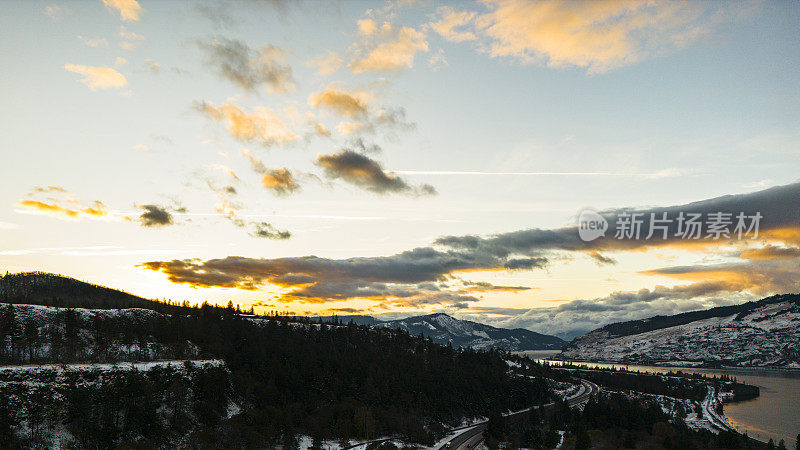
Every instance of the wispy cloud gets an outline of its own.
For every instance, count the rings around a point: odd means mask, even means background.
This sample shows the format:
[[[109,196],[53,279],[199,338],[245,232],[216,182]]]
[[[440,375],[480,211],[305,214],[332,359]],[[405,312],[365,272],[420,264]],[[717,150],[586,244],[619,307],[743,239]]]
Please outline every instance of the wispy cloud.
[[[429,46],[424,33],[409,27],[397,27],[387,22],[380,24],[371,19],[358,20],[358,32],[361,39],[354,47],[355,56],[348,67],[353,73],[376,72],[389,72],[407,69],[413,67],[416,52],[428,52]]]
[[[471,31],[461,28],[471,24],[476,15],[476,12],[462,11],[457,11],[448,6],[444,6],[437,9],[437,14],[440,19],[427,25],[441,36],[450,41],[457,42],[469,41],[477,39],[476,35]]]
[[[97,48],[101,47],[106,48],[109,46],[108,41],[104,38],[90,38],[80,35],[79,34],[78,39],[88,47]]]
[[[92,91],[109,89],[114,88],[118,89],[127,85],[127,79],[115,69],[108,67],[90,66],[70,64],[64,66],[67,71],[79,74],[84,76],[80,81],[90,88]]]
[[[68,7],[56,4],[50,4],[44,8],[43,13],[51,19],[56,22],[60,21],[67,15],[71,14],[71,11]]]
[[[208,64],[216,68],[221,76],[248,91],[253,91],[261,85],[265,85],[268,91],[274,93],[282,93],[295,89],[292,67],[285,63],[288,52],[278,47],[271,45],[255,48],[251,48],[242,41],[224,38],[220,37],[206,42],[199,42],[200,47],[206,52]]]
[[[72,193],[62,187],[53,186],[36,187],[24,198],[17,202],[18,211],[49,215],[58,218],[72,220],[78,220],[83,218],[106,219],[115,217],[124,218],[118,214],[112,213],[104,203],[98,200],[93,201],[87,204],[81,201]]]
[[[271,147],[275,145],[285,145],[298,139],[300,137],[290,130],[288,125],[279,114],[266,107],[257,107],[251,112],[244,111],[238,106],[232,103],[226,103],[216,106],[209,102],[202,102],[195,105],[196,109],[208,117],[225,125],[230,135],[235,138],[244,142],[254,142],[266,147]]]
[[[312,107],[322,109],[347,120],[340,122],[337,126],[337,131],[344,136],[356,134],[373,133],[379,129],[390,134],[396,131],[410,131],[416,126],[406,119],[405,109],[399,107],[395,108],[374,105],[375,97],[371,92],[362,90],[350,90],[343,88],[336,83],[331,83],[323,90],[309,96],[308,104]]]
[[[329,52],[327,53],[318,55],[305,63],[311,67],[316,67],[318,75],[330,75],[337,71],[343,62],[341,56],[336,52]]]
[[[713,4],[702,3],[657,1],[651,2],[604,0],[585,2],[568,2],[553,0],[531,2],[524,0],[486,0],[486,5],[492,10],[474,18],[476,33],[489,40],[486,50],[493,57],[509,57],[524,63],[538,62],[553,67],[582,67],[593,73],[600,73],[637,62],[653,55],[680,48],[703,37],[719,18],[707,13]]]

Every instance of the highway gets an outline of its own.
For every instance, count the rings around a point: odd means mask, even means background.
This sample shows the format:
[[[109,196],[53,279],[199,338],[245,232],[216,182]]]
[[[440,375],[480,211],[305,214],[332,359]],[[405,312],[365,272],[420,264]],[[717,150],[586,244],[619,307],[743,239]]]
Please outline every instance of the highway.
[[[461,433],[442,445],[439,449],[461,450],[472,449],[482,442],[483,438],[483,432],[487,426],[487,422],[485,421],[466,429]],[[586,402],[600,391],[599,387],[595,384],[586,380],[580,380],[584,388],[582,392],[575,396],[567,400],[568,405],[572,407]],[[533,408],[528,409],[513,413],[505,416],[506,419],[511,418],[525,414]],[[548,407],[554,404],[550,403],[543,406]]]

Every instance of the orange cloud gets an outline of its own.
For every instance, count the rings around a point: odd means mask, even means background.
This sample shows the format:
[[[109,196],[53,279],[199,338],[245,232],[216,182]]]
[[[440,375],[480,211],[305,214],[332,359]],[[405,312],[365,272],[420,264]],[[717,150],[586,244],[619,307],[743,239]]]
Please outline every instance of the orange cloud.
[[[405,69],[413,67],[415,54],[420,51],[427,52],[429,47],[424,33],[409,27],[396,27],[386,21],[380,26],[370,19],[358,21],[359,33],[362,37],[362,42],[356,45],[356,56],[349,66],[350,70],[354,73],[375,72],[387,72]]]
[[[740,255],[740,258],[752,260],[767,260],[793,258],[800,258],[800,248],[794,247],[780,247],[772,245],[768,245],[761,248],[743,251]]]
[[[476,35],[470,31],[460,31],[456,29],[465,26],[471,23],[477,14],[473,12],[463,12],[455,11],[452,7],[446,6],[438,8],[437,13],[441,18],[437,21],[429,24],[430,28],[449,41],[460,42],[472,40],[476,40]]]
[[[102,0],[106,7],[116,10],[119,14],[121,19],[125,21],[139,21],[142,8],[136,0]]]
[[[231,102],[216,106],[209,102],[202,102],[195,107],[208,117],[225,125],[230,135],[239,140],[247,142],[257,142],[266,147],[277,145],[285,145],[300,138],[290,130],[288,125],[277,113],[266,107],[257,107],[251,112],[247,112]]]
[[[709,21],[704,19],[704,5],[697,3],[685,2],[618,0],[602,0],[582,2],[569,2],[550,0],[532,2],[524,0],[486,0],[492,11],[475,19],[476,29],[491,40],[488,51],[492,57],[512,57],[524,63],[542,62],[552,67],[583,66],[593,73],[599,73],[630,64],[667,49],[678,48],[698,39],[708,31]]]
[[[299,188],[291,172],[285,168],[278,168],[280,169],[268,170],[264,173],[261,182],[262,186],[273,191],[278,194],[285,195],[293,192]]]
[[[311,95],[308,101],[309,105],[316,108],[322,107],[331,111],[340,116],[356,119],[357,118],[366,116],[368,112],[368,102],[373,97],[365,92],[353,91],[349,92],[343,89],[337,88],[335,84],[330,84],[322,91]]]
[[[112,88],[120,88],[127,85],[127,79],[115,69],[108,67],[87,66],[81,65],[67,64],[64,66],[67,71],[80,74],[85,76],[80,81],[89,87],[91,91],[102,90]]]
[[[87,203],[83,203],[72,193],[63,187],[55,186],[33,187],[27,197],[17,202],[15,206],[21,209],[17,212],[24,212],[47,215],[57,218],[67,220],[96,219],[105,220],[119,220],[132,221],[133,217],[110,210],[103,202],[97,200]]]

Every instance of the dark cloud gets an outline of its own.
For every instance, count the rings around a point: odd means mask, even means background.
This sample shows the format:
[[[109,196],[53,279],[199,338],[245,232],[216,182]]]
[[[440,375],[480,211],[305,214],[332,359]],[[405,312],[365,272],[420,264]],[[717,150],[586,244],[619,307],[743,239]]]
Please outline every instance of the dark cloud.
[[[241,152],[250,162],[252,170],[262,176],[261,182],[262,186],[270,190],[279,195],[288,195],[300,189],[300,185],[297,181],[292,171],[286,168],[270,169],[266,167],[260,159],[253,155],[250,151],[245,149]]]
[[[338,129],[343,134],[372,134],[379,130],[383,131],[390,137],[394,137],[397,132],[406,132],[415,129],[415,124],[406,119],[406,112],[404,108],[375,105],[372,93],[355,90],[347,90],[334,83],[329,85],[323,90],[309,96],[309,103],[312,107],[323,109],[341,118],[348,120],[339,124]]]
[[[400,177],[386,172],[378,162],[362,154],[345,148],[338,153],[325,155],[321,154],[317,156],[317,164],[324,168],[327,178],[339,179],[374,193],[384,194],[389,193],[401,193],[415,195],[432,195],[436,193],[435,187],[425,184],[417,187],[413,187]]]
[[[291,171],[286,168],[281,168],[277,169],[265,169],[261,182],[261,185],[279,195],[287,195],[297,191],[300,187],[296,181]]]
[[[487,270],[503,267],[505,259],[471,252],[443,251],[422,247],[390,256],[341,259],[322,258],[314,256],[261,259],[232,256],[226,258],[203,261],[197,260],[150,261],[139,266],[165,273],[171,282],[184,283],[199,287],[221,287],[257,290],[267,285],[275,285],[290,289],[286,293],[279,295],[278,301],[297,301],[314,303],[355,298],[365,298],[394,305],[413,306],[464,303],[478,301],[467,291],[442,291],[435,283],[448,278],[456,271]]]
[[[587,254],[599,264],[597,265],[614,265],[618,263],[615,259],[605,256],[599,252],[593,251]]]
[[[278,296],[279,301],[321,302],[357,298],[368,298],[384,305],[446,305],[462,309],[477,298],[464,294],[469,290],[458,287],[458,273],[485,270],[527,270],[545,268],[551,259],[561,257],[560,252],[581,252],[595,259],[611,259],[604,253],[643,249],[665,245],[661,240],[609,239],[585,242],[579,239],[576,226],[550,230],[532,229],[487,236],[447,236],[437,239],[432,247],[422,247],[388,256],[333,259],[310,256],[266,259],[231,256],[203,261],[194,259],[145,262],[140,267],[162,272],[173,282],[202,287],[221,287],[256,290],[272,284],[288,290]],[[688,311],[745,301],[767,291],[790,292],[800,291],[799,265],[795,243],[800,242],[800,184],[792,184],[750,194],[722,197],[681,206],[640,210],[644,212],[729,212],[762,213],[759,241],[747,241],[751,249],[738,254],[742,259],[735,263],[660,268],[642,272],[646,275],[669,276],[692,284],[616,293],[601,298],[567,301],[550,308],[535,308],[520,314],[519,310],[507,311],[514,316],[503,317],[501,311],[493,311],[486,319],[503,326],[516,326],[568,337],[614,322]],[[355,175],[362,183],[376,176],[374,183],[395,186],[398,182],[380,178],[389,176],[379,166],[380,174],[374,175],[375,166],[363,161],[364,156],[350,151],[324,156],[350,171],[360,166],[367,175]],[[699,240],[705,246],[730,243],[714,240]],[[348,163],[346,152],[356,155],[355,163]],[[678,244],[682,241],[671,236],[667,244]],[[729,248],[722,256],[731,257]]]
[[[277,240],[285,240],[291,238],[291,232],[284,230],[279,230],[272,225],[266,222],[258,222],[253,224],[255,229],[250,234],[251,236],[261,238]]]
[[[220,37],[207,42],[199,42],[200,46],[206,53],[208,63],[216,68],[221,76],[246,90],[252,91],[262,85],[266,85],[271,92],[285,92],[294,88],[294,81],[291,67],[285,63],[286,51],[278,47],[269,45],[253,49],[242,41]]]
[[[139,217],[142,226],[147,227],[158,227],[170,225],[174,223],[172,214],[167,209],[157,205],[143,205],[139,207],[144,210]]]
[[[547,258],[539,257],[532,258],[517,258],[508,260],[503,267],[510,270],[519,270],[524,269],[529,270],[535,268],[541,268],[545,267],[548,262]]]
[[[750,216],[758,214],[764,217],[760,220],[759,236],[790,242],[800,238],[800,182],[748,194],[730,195],[693,203],[661,208],[608,210],[599,212],[608,222],[609,228],[604,237],[586,243],[580,239],[577,226],[549,230],[535,229],[522,230],[485,237],[471,235],[459,236],[446,236],[436,240],[437,244],[456,249],[479,250],[500,256],[516,253],[521,254],[538,253],[555,250],[592,252],[633,250],[670,245],[718,245],[731,239],[716,240],[705,236],[705,231],[701,239],[682,239],[678,234],[677,219],[667,226],[667,239],[659,238],[660,232],[647,240],[649,218],[652,213],[658,218],[665,212],[668,218],[676,219],[680,213],[689,214],[701,214],[704,222],[708,215],[721,212],[733,216],[732,231],[736,224],[735,216],[741,213]],[[639,239],[631,238],[615,239],[618,226],[617,219],[622,213],[639,214],[646,219]]]
[[[713,281],[731,286],[731,290],[742,291],[746,290],[761,295],[776,293],[796,292],[800,290],[800,256],[788,257],[785,253],[771,259],[760,259],[713,264],[702,264],[666,267],[643,271],[642,274],[666,276],[680,280],[701,281],[699,280]]]

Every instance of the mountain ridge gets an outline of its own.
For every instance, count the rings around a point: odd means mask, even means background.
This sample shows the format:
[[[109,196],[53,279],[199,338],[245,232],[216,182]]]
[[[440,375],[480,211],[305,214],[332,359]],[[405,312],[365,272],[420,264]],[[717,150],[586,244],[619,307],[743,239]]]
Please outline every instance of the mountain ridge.
[[[469,347],[480,350],[499,348],[509,351],[540,350],[559,350],[566,342],[554,336],[545,335],[521,328],[511,329],[500,328],[476,322],[457,319],[442,312],[400,319],[384,321],[368,315],[338,316],[316,316],[326,320],[337,320],[375,327],[385,327],[404,330],[413,335],[423,334],[438,343],[458,347]],[[60,275],[43,272],[24,272],[0,276],[0,302],[16,304],[34,304],[59,307],[100,309],[141,308],[165,312],[177,310],[179,306],[170,305],[154,300],[145,299],[126,292]]]
[[[604,326],[576,338],[564,347],[561,353],[552,358],[563,360],[650,365],[685,365],[715,367],[725,366],[742,367],[769,367],[800,368],[800,340],[797,336],[800,329],[800,294],[781,294],[737,305],[721,307],[670,316],[657,316],[647,319],[616,323]]]

